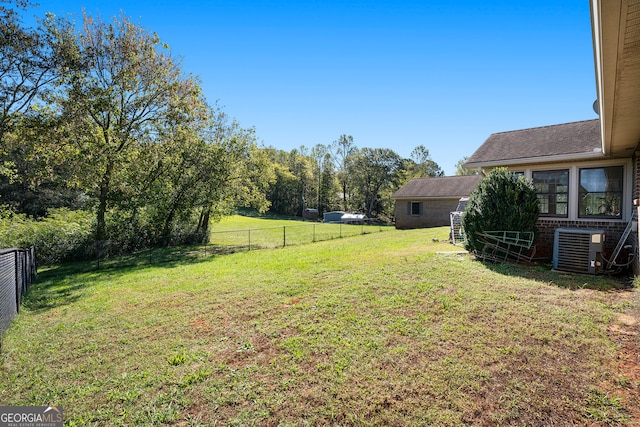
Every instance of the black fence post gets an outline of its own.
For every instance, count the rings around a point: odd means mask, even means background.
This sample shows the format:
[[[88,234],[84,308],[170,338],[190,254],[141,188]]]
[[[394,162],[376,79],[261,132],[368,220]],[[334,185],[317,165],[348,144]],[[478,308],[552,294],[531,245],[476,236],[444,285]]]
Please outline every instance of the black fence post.
[[[286,247],[286,226],[283,226],[283,247]]]
[[[25,273],[27,276],[27,283],[24,290],[28,291],[32,283],[32,280],[30,266],[30,250],[26,248],[25,253]]]
[[[21,250],[22,258],[22,265],[21,263],[22,271],[22,295],[26,294],[29,284],[27,272],[27,265],[28,259],[27,254],[27,250],[23,250],[22,252]]]
[[[36,256],[37,254],[35,245],[30,248],[31,249],[32,263],[32,272],[33,276],[32,277],[32,282],[33,280],[34,282],[37,277],[37,261]]]
[[[32,247],[32,262],[33,262],[32,266],[33,270],[33,280],[35,281],[37,277],[37,250],[35,245],[33,246]]]
[[[18,250],[14,250],[14,261],[15,279],[16,301],[16,313],[20,312],[19,311],[20,301],[20,294],[19,271],[19,267]]]

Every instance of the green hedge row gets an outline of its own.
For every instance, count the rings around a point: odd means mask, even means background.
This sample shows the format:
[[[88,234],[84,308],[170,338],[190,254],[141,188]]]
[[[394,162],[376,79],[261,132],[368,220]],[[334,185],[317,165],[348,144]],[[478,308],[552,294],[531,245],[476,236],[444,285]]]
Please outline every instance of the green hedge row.
[[[0,213],[0,248],[7,248],[36,246],[37,262],[41,265],[49,265],[72,259],[79,259],[86,258],[87,251],[92,244],[94,229],[94,216],[91,212],[83,211],[74,211],[64,208],[50,209],[46,218],[35,220],[30,218],[23,214],[18,214],[5,210]]]

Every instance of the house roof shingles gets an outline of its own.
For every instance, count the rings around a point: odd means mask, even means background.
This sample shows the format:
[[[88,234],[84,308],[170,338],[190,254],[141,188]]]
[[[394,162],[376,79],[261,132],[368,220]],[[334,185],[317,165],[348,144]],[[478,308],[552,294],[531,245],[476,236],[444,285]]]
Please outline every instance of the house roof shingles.
[[[542,162],[569,156],[578,157],[582,155],[589,157],[600,155],[602,146],[599,119],[590,120],[492,134],[465,163],[465,167],[521,163],[534,159]]]
[[[452,198],[467,197],[475,189],[482,178],[480,175],[469,175],[467,176],[433,177],[427,178],[415,178],[410,181],[392,195],[393,199],[418,198]]]

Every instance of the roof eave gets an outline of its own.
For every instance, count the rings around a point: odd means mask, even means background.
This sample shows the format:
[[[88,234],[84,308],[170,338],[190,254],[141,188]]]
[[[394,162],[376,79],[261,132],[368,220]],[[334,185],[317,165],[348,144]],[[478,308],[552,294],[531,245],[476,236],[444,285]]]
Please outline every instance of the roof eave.
[[[478,162],[467,162],[462,166],[466,169],[487,168],[485,167],[515,166],[531,164],[537,164],[556,163],[578,161],[600,159],[605,158],[604,154],[599,151],[590,153],[576,153],[551,156],[535,157],[512,159]]]
[[[609,147],[606,142],[610,140],[609,136],[610,132],[607,132],[608,120],[610,113],[605,103],[603,76],[604,73],[602,61],[602,46],[603,42],[601,28],[602,20],[600,0],[590,0],[591,14],[592,39],[594,56],[595,79],[598,111],[600,118],[601,148],[603,153],[606,154],[610,152]],[[606,111],[608,114],[601,114]]]
[[[467,194],[465,195],[456,195],[438,196],[418,195],[404,196],[406,195],[400,196],[396,196],[392,195],[391,198],[397,200],[406,200],[429,199],[458,199],[464,197],[468,197],[469,195]]]
[[[636,59],[640,58],[640,21],[638,17],[638,0],[591,0],[592,29],[594,48],[594,59],[599,112],[601,121],[602,147],[605,154],[611,156],[624,156],[637,150],[640,142],[640,122],[637,117],[640,106],[640,62]]]

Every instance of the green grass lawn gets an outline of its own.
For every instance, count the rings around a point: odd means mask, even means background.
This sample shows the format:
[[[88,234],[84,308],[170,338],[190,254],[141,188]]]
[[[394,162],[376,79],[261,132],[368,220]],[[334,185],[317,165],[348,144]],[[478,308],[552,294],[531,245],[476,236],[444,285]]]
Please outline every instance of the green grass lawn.
[[[0,401],[4,405],[63,405],[68,425],[454,425],[514,425],[625,424],[638,405],[626,393],[639,383],[618,371],[618,346],[609,334],[619,315],[638,305],[638,293],[612,278],[552,273],[547,266],[529,267],[483,264],[463,255],[440,253],[460,249],[447,243],[448,228],[423,230],[389,231],[278,249],[189,258],[189,262],[150,263],[98,269],[92,264],[73,264],[42,271],[1,346]]]

